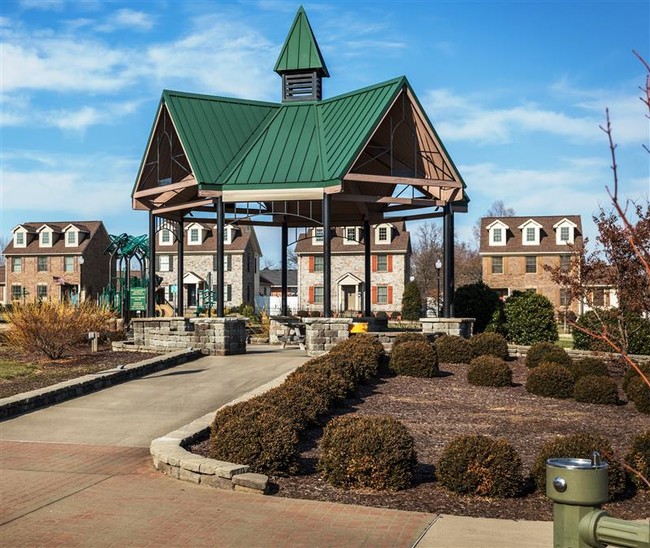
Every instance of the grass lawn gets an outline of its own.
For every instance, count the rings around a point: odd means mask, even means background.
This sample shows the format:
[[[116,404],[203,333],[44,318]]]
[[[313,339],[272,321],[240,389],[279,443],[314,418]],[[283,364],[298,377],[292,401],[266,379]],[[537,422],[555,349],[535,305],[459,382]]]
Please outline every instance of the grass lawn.
[[[37,365],[23,363],[11,360],[0,360],[0,379],[7,380],[28,376],[33,374],[37,369]]]

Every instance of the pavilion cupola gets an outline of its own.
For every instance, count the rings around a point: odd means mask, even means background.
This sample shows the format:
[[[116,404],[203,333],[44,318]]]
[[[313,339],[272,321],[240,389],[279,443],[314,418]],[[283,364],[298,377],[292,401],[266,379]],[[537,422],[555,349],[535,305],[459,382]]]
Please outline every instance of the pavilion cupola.
[[[329,74],[305,12],[302,6],[300,6],[275,66],[275,70],[282,78],[282,102],[293,101],[310,101],[322,99],[322,77],[329,77]]]

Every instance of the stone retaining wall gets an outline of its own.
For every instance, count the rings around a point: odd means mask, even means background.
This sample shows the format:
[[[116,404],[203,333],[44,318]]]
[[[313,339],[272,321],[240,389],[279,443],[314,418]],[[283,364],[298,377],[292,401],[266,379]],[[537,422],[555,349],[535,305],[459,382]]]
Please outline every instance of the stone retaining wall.
[[[571,358],[576,359],[587,357],[606,358],[615,357],[619,357],[619,354],[584,350],[565,349]],[[525,357],[530,346],[508,344],[509,356],[514,357]],[[650,363],[650,356],[646,355],[629,355],[630,358],[637,363]]]
[[[58,403],[93,392],[136,378],[140,377],[196,359],[202,355],[198,350],[185,349],[126,365],[119,369],[111,369],[65,381],[48,387],[0,399],[0,420],[10,418],[39,408]]]
[[[283,338],[287,337],[292,329],[299,326],[304,322],[299,318],[288,316],[273,316],[270,318],[269,339],[269,344],[278,345],[283,343]]]
[[[475,320],[474,318],[421,318],[422,331],[424,334],[433,333],[440,333],[448,335],[452,335],[461,336],[465,338],[470,338],[472,335],[472,331]]]
[[[318,356],[328,352],[338,343],[349,338],[349,327],[352,322],[352,318],[303,318],[306,328],[306,338],[305,343],[308,356]]]
[[[140,318],[132,320],[134,335],[133,343],[135,347],[142,348],[152,351],[167,352],[179,349],[186,349],[191,348],[200,350],[204,355],[230,355],[246,353],[246,340],[247,336],[245,325],[246,320],[242,318],[192,318],[174,317],[172,318]]]

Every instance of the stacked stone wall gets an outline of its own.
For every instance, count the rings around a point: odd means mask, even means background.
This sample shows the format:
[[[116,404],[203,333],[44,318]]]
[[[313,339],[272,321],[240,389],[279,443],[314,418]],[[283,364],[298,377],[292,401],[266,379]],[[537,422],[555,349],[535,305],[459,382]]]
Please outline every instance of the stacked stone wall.
[[[349,326],[352,322],[352,318],[305,318],[304,322],[306,326],[306,338],[305,343],[308,356],[317,356],[328,352],[338,343],[349,338]]]

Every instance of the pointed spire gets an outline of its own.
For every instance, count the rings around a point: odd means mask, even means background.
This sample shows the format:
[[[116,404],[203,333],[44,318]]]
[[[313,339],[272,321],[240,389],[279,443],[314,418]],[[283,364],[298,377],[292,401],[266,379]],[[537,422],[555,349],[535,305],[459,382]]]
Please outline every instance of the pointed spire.
[[[305,73],[315,71],[319,77],[329,77],[328,71],[304,9],[300,5],[291,28],[280,53],[274,69],[280,75],[293,72],[300,72]]]

